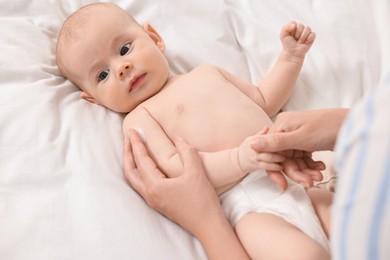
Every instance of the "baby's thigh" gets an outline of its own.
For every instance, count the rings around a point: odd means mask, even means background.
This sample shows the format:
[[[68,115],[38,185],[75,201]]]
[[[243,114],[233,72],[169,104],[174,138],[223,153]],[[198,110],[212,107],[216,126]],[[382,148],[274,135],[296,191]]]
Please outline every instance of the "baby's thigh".
[[[290,259],[297,260],[314,259],[318,260],[325,259],[330,259],[330,256],[326,250],[318,243],[305,234],[298,228],[279,217],[268,213],[249,213],[241,218],[236,225],[235,229],[238,236],[245,249],[252,259],[281,259],[286,260]]]
[[[318,188],[312,188],[307,190],[307,193],[312,203],[314,209],[319,219],[323,229],[328,238],[329,238],[331,215],[330,217],[331,212],[330,211],[333,200],[333,193],[327,190]]]

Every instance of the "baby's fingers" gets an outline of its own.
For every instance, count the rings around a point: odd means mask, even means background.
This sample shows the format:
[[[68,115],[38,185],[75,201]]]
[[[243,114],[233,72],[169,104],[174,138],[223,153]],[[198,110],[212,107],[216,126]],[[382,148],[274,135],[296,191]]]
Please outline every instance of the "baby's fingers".
[[[280,154],[276,153],[269,153],[264,152],[256,154],[256,160],[259,161],[273,163],[278,163],[282,162],[286,160],[286,157]]]
[[[290,36],[294,37],[296,32],[297,27],[297,23],[294,21],[292,21],[290,22],[282,28],[280,35],[281,40],[282,39],[288,36]]]
[[[299,38],[298,42],[301,43],[305,43],[310,44],[314,42],[316,36],[314,32],[312,32],[311,28],[309,26],[305,26]]]
[[[281,172],[283,170],[283,166],[277,163],[272,163],[266,162],[260,161],[262,162],[257,162],[257,165],[256,165],[258,169],[261,169],[269,171],[274,171]]]
[[[301,36],[302,37],[305,27],[302,23],[298,23],[297,26],[294,37],[297,41],[300,40]]]

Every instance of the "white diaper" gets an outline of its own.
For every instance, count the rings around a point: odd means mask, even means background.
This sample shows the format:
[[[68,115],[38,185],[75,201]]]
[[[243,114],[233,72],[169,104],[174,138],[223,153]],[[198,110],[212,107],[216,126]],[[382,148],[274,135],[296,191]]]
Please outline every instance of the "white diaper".
[[[241,217],[251,212],[268,213],[281,217],[288,222],[299,228],[307,235],[324,246],[325,249],[329,251],[329,242],[322,228],[319,220],[315,212],[311,202],[305,190],[302,185],[289,181],[289,186],[287,190],[283,192],[273,183],[264,171],[257,171],[250,174],[234,187],[220,195],[221,203],[226,215],[233,227],[235,226]]]

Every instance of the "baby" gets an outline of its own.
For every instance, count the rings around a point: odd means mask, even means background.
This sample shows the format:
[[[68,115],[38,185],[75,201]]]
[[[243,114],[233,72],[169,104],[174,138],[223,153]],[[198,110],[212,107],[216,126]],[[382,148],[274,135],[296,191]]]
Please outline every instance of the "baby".
[[[275,153],[257,153],[250,148],[251,138],[266,131],[258,131],[272,124],[270,117],[276,114],[289,98],[301,69],[305,57],[316,36],[308,27],[292,22],[282,28],[280,36],[283,48],[273,69],[257,86],[241,80],[224,70],[212,65],[202,65],[183,75],[171,75],[167,60],[164,56],[165,44],[158,32],[147,22],[142,27],[124,10],[112,3],[97,3],[83,7],[68,18],[61,29],[57,45],[57,63],[63,75],[82,90],[80,97],[118,112],[128,113],[123,124],[123,131],[127,132],[131,128],[142,129],[144,140],[151,155],[160,169],[170,176],[177,176],[182,170],[182,165],[172,140],[179,135],[198,149],[210,181],[221,195],[221,202],[244,247],[252,259],[328,259],[328,241],[323,228],[327,230],[329,222],[326,214],[316,214],[317,203],[329,198],[329,194],[319,193],[314,190],[308,192],[300,185],[291,181],[287,190],[281,193],[264,171],[281,171],[285,157]]]

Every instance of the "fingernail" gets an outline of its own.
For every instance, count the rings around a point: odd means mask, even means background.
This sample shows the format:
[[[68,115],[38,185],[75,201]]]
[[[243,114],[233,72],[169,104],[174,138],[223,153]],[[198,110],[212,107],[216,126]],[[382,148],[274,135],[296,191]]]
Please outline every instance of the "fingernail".
[[[288,184],[287,186],[280,183],[278,185],[281,190],[281,191],[285,191],[288,187]]]
[[[136,128],[131,128],[136,131],[141,138],[141,139],[144,143],[146,139],[146,136],[142,128],[138,127],[134,127]]]

